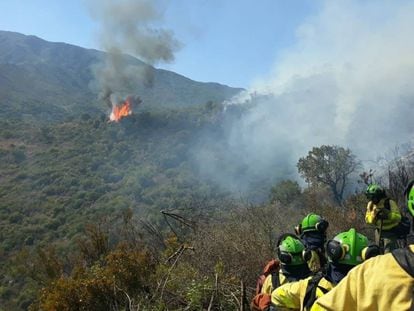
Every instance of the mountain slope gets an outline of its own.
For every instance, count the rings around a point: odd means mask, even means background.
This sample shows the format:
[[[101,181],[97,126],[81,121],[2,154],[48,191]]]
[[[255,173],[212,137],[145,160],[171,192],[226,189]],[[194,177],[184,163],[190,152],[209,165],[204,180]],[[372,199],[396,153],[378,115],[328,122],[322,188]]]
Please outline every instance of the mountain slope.
[[[7,118],[39,118],[43,120],[60,120],[68,116],[89,113],[105,112],[109,109],[102,101],[97,100],[99,91],[93,73],[93,69],[105,60],[106,53],[91,49],[87,49],[63,43],[52,43],[33,36],[27,36],[12,32],[0,31],[0,113]],[[241,89],[233,88],[215,83],[205,83],[197,82],[170,71],[149,67],[138,59],[125,55],[122,60],[139,75],[143,70],[150,71],[153,79],[151,85],[142,81],[127,81],[125,87],[122,91],[139,95],[143,100],[146,107],[184,107],[202,104],[209,101],[220,102],[238,93]]]
[[[159,211],[180,209],[180,215],[195,215],[197,206],[207,207],[203,213],[208,213],[210,208],[227,196],[223,191],[197,174],[197,167],[192,160],[191,153],[202,132],[208,128],[220,129],[219,120],[215,121],[215,110],[202,108],[183,108],[179,110],[141,111],[125,118],[118,123],[108,123],[104,115],[90,117],[82,116],[69,121],[46,123],[0,120],[0,218],[0,310],[27,310],[27,305],[33,301],[35,292],[33,282],[18,270],[14,258],[20,258],[19,251],[25,249],[34,249],[54,244],[63,253],[69,253],[83,235],[87,224],[106,219],[116,219],[129,210],[145,222],[150,220],[152,224],[163,224],[163,214]]]

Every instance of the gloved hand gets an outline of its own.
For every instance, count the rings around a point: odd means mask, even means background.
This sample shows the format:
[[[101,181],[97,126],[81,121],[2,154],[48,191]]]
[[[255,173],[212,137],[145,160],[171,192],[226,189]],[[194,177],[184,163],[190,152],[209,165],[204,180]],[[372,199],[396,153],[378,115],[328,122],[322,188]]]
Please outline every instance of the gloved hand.
[[[389,218],[388,217],[390,213],[390,211],[386,209],[381,209],[377,212],[376,217],[376,219],[380,220],[384,220]]]
[[[376,217],[377,209],[376,205],[373,204],[371,200],[370,202],[368,202],[367,208],[365,216],[365,222],[368,224],[375,224],[376,220],[375,215]]]

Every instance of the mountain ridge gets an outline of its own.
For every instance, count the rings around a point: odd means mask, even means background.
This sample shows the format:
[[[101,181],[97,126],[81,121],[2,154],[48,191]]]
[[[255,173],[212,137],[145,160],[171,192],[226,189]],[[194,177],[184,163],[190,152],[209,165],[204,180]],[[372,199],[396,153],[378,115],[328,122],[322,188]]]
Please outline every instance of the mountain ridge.
[[[8,118],[38,118],[50,121],[62,120],[66,117],[86,113],[92,114],[101,113],[106,113],[108,109],[103,101],[98,100],[99,91],[94,74],[94,68],[104,61],[107,53],[94,49],[88,49],[61,42],[50,42],[32,35],[27,36],[19,33],[0,30],[0,104],[0,112]],[[131,69],[136,71],[137,75],[144,70],[149,70],[154,78],[151,85],[142,80],[128,81],[121,92],[135,94],[141,97],[146,107],[160,108],[165,107],[173,108],[186,107],[203,104],[210,101],[215,102],[221,102],[230,98],[242,90],[241,88],[234,88],[214,82],[198,82],[174,72],[153,67],[132,56],[125,54],[121,58]]]

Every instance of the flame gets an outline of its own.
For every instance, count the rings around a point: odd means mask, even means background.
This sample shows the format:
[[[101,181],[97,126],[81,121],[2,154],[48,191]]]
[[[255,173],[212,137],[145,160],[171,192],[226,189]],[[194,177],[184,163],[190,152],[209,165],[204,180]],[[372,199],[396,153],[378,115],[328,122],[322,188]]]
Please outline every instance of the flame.
[[[110,116],[110,121],[119,122],[122,118],[132,114],[132,109],[130,101],[129,102],[128,97],[123,103],[119,104],[114,104]]]

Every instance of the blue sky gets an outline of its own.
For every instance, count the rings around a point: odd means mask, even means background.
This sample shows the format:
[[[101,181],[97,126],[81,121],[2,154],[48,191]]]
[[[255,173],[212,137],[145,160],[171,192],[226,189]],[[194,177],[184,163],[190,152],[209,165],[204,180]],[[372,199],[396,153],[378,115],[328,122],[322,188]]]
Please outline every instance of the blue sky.
[[[248,87],[255,79],[269,74],[281,53],[295,43],[297,28],[319,10],[320,2],[313,0],[263,0],[259,1],[247,0],[171,0],[162,7],[163,21],[162,27],[171,30],[181,43],[181,49],[175,54],[175,61],[169,64],[160,64],[156,66],[171,70],[195,80],[207,82],[213,81],[233,86]],[[60,41],[91,48],[100,48],[97,38],[97,24],[90,16],[85,0],[24,0],[4,1],[0,1],[0,10],[3,14],[0,20],[0,29],[35,35],[50,41]]]

